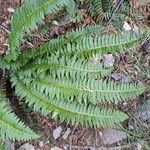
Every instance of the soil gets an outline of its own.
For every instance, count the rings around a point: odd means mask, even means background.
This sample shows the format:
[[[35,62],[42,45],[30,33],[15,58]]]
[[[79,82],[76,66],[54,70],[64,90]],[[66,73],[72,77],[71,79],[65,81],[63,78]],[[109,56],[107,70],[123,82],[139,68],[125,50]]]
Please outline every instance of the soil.
[[[43,136],[37,141],[28,142],[35,146],[35,150],[49,150],[55,146],[59,147],[63,149],[75,149],[86,150],[91,149],[96,147],[102,149],[101,147],[108,149],[108,147],[114,147],[119,146],[122,142],[118,142],[111,145],[105,145],[102,143],[101,136],[107,129],[98,128],[96,129],[84,128],[80,126],[74,126],[66,124],[67,123],[55,121],[46,117],[41,116],[38,112],[34,112],[29,108],[25,104],[23,101],[19,101],[17,97],[14,95],[14,91],[11,87],[11,83],[9,81],[9,76],[7,81],[6,79],[7,96],[10,100],[11,105],[14,111],[26,124],[39,133],[42,133]],[[120,57],[121,56],[115,56],[116,60],[115,64],[116,68],[117,68],[115,72],[117,73],[119,72],[127,74],[133,81],[140,82],[144,82],[150,85],[150,79],[147,79],[146,75],[139,72],[144,72],[149,67],[150,63],[150,52],[146,50],[148,49],[150,44],[148,42],[147,45],[140,48],[140,50],[133,52],[132,55],[128,53],[124,54]],[[69,24],[64,22],[58,23],[62,25],[58,26],[49,23],[52,18],[47,15],[45,21],[46,25],[42,28],[32,33],[32,35],[28,36],[28,40],[27,43],[22,45],[22,50],[27,49],[38,46],[45,42],[62,34],[74,27],[85,25],[83,26],[93,23],[93,19],[90,17],[85,9],[83,9],[84,15],[84,20],[77,24],[73,23]],[[9,48],[8,41],[8,35],[11,30],[11,19],[13,12],[9,11],[13,8],[14,10],[23,3],[19,0],[0,0],[0,54],[5,54]],[[137,110],[139,105],[144,97],[150,98],[150,94],[146,93],[139,98],[137,98],[130,102],[120,106],[120,108],[124,109],[125,111],[133,113]],[[54,140],[53,135],[53,130],[59,126],[63,129],[60,137],[56,140]],[[138,129],[141,130],[141,128],[145,134],[149,128],[147,122],[140,121],[141,123]],[[68,128],[70,128],[71,132],[66,140],[63,139],[62,136]],[[146,9],[142,5],[142,8],[138,8],[138,10],[141,10],[145,15],[148,19],[148,14]],[[15,142],[15,149],[19,148],[23,143],[19,142]],[[41,140],[44,144],[41,148],[39,144]],[[128,148],[123,149],[135,149],[135,146]],[[122,126],[126,126],[131,122],[127,122]],[[127,141],[123,141],[124,145],[128,144]],[[45,34],[42,32],[46,30]],[[58,16],[61,14],[57,14],[57,18]]]

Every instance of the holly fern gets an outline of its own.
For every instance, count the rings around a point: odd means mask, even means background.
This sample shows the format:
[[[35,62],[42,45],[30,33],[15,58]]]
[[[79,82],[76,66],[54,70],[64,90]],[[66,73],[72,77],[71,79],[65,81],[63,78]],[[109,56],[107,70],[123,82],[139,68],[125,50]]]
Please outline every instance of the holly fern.
[[[111,126],[122,122],[128,118],[128,115],[118,109],[104,108],[104,103],[116,104],[127,101],[145,92],[148,88],[143,84],[136,84],[132,83],[126,84],[119,84],[109,80],[106,80],[106,76],[110,75],[114,68],[109,68],[100,63],[92,63],[91,60],[96,55],[110,52],[113,53],[118,53],[121,51],[126,51],[136,47],[148,36],[147,32],[140,30],[136,33],[132,32],[121,34],[101,34],[101,27],[97,25],[77,28],[55,39],[53,39],[37,48],[32,49],[21,53],[20,49],[20,45],[23,41],[23,35],[37,28],[37,26],[43,24],[44,16],[49,13],[53,13],[65,7],[69,4],[70,0],[26,0],[23,6],[22,6],[16,10],[13,16],[11,32],[9,36],[9,42],[10,50],[8,54],[3,57],[1,55],[0,67],[3,69],[9,69],[10,73],[10,77],[12,84],[15,88],[16,95],[21,99],[25,99],[25,101],[33,109],[40,112],[44,115],[51,115],[52,118],[57,119],[61,121],[65,121],[74,125],[79,124],[90,127]],[[26,126],[13,114],[8,105],[2,89],[0,92],[0,136],[2,140],[6,139],[24,141],[40,137]]]

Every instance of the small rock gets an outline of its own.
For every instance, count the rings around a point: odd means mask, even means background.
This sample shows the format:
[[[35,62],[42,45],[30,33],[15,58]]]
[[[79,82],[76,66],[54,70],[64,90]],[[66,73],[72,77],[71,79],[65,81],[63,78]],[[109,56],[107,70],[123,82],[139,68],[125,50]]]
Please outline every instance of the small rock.
[[[67,129],[63,136],[62,137],[65,141],[67,139],[69,134],[71,133],[71,130],[72,129],[68,128]]]
[[[131,82],[131,79],[127,76],[121,73],[114,73],[110,76],[113,78],[117,81],[119,81],[123,83],[127,83]]]
[[[124,30],[126,31],[130,31],[131,29],[130,25],[126,22],[124,22],[123,27]]]
[[[57,127],[57,128],[53,130],[53,136],[55,140],[59,138],[62,132],[62,127],[61,126]]]
[[[136,117],[141,119],[145,121],[148,120],[146,121],[150,122],[150,99],[146,100],[145,100],[143,104],[141,106],[140,105],[138,110],[139,111],[135,112],[135,115]]]
[[[114,65],[115,60],[113,55],[111,54],[105,54],[104,57],[104,64],[106,67],[110,67]]]
[[[59,23],[58,22],[54,20],[52,23],[54,25],[59,26]]]
[[[11,7],[10,6],[7,10],[8,12],[13,13],[15,12],[15,9]]]
[[[60,148],[55,146],[56,147],[52,147],[51,150],[64,150]]]
[[[40,141],[39,144],[40,147],[43,147],[44,146],[44,142],[42,141]]]
[[[26,143],[22,145],[18,150],[35,150],[34,146],[32,144]]]
[[[101,138],[102,142],[105,144],[112,144],[117,142],[122,141],[122,140],[127,138],[127,134],[125,132],[117,130],[110,128],[108,129],[106,129],[108,130],[104,132],[102,137]]]
[[[142,47],[143,47],[144,50],[150,54],[150,39],[148,40],[144,43]]]

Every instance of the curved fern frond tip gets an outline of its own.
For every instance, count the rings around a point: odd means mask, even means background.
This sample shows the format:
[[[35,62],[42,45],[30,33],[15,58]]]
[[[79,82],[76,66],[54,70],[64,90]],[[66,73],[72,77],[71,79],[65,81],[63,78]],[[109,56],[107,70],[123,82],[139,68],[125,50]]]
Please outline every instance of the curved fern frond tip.
[[[22,40],[23,36],[25,32],[28,32],[36,28],[37,28],[37,26],[43,23],[44,17],[45,14],[52,13],[62,8],[69,0],[26,0],[23,6],[17,9],[14,14],[13,17],[11,34],[10,34],[9,38],[10,52],[5,56],[8,61],[15,60],[16,60],[20,52],[19,51],[19,47]]]
[[[0,130],[0,138],[2,138],[2,140],[6,140],[7,139],[15,141],[16,140],[21,141],[25,141],[34,139],[39,138],[39,136],[26,126],[16,117],[14,113],[12,113],[10,107],[7,105],[5,95],[1,89],[0,91]]]

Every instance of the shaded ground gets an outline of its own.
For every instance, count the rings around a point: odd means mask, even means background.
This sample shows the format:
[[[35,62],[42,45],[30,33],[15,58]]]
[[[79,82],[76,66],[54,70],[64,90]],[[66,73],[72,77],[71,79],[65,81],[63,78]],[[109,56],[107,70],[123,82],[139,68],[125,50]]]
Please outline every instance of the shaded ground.
[[[83,150],[87,149],[94,149],[95,147],[99,147],[99,149],[109,149],[106,147],[116,147],[119,149],[121,146],[121,142],[116,142],[109,145],[104,145],[104,136],[108,129],[101,129],[103,128],[95,129],[89,129],[83,128],[79,126],[72,126],[65,123],[61,123],[42,116],[38,113],[33,111],[29,108],[22,102],[18,101],[16,97],[14,96],[14,92],[11,88],[11,84],[8,79],[6,86],[7,88],[7,94],[14,111],[23,121],[33,129],[44,135],[38,141],[34,141],[28,142],[34,145],[36,150],[49,150],[55,146],[60,147],[63,149],[79,149]],[[150,53],[149,49],[150,45],[148,41],[142,48],[129,54],[129,53],[122,54],[122,56],[114,56],[115,60],[115,64],[114,64],[116,68],[115,72],[117,75],[122,73],[122,77],[119,79],[114,79],[120,82],[125,78],[133,81],[140,82],[144,82],[150,85],[150,79],[148,70],[150,66]],[[63,34],[68,30],[73,27],[91,24],[94,20],[87,14],[86,10],[83,10],[84,14],[84,18],[81,22],[77,24],[73,23],[67,23],[67,18],[61,18],[59,25],[51,24],[51,19],[55,18],[55,16],[47,16],[45,20],[46,24],[45,26],[28,36],[27,44],[22,45],[22,50],[29,48],[36,47],[44,42],[48,41],[49,39],[57,37],[58,35]],[[5,53],[8,49],[8,34],[10,30],[11,22],[11,14],[13,13],[13,9],[15,9],[21,5],[21,2],[18,0],[8,0],[6,1],[0,0],[0,53]],[[141,104],[150,99],[150,94],[147,93],[136,99],[128,103],[121,104],[120,108],[133,115],[138,109]],[[139,119],[139,124],[135,127],[136,133],[140,136],[139,140],[145,139],[145,142],[149,137],[149,122]],[[137,147],[138,139],[131,134],[129,138],[122,141],[122,145],[127,145],[122,149],[129,149],[133,150]],[[55,140],[53,135],[53,131],[59,127],[63,128],[57,140]],[[134,126],[136,122],[135,123],[132,119],[122,125],[127,129],[132,130],[129,128]],[[147,19],[148,15],[147,10],[143,7],[140,9]],[[63,139],[63,135],[65,134],[67,129],[70,129],[70,133],[66,139]],[[15,142],[15,149],[19,148],[23,143]],[[57,13],[57,18],[62,13]],[[146,18],[145,22],[149,22]],[[132,143],[133,141],[133,145],[128,143]],[[142,146],[145,144],[144,141]],[[116,78],[119,76],[115,76]]]

